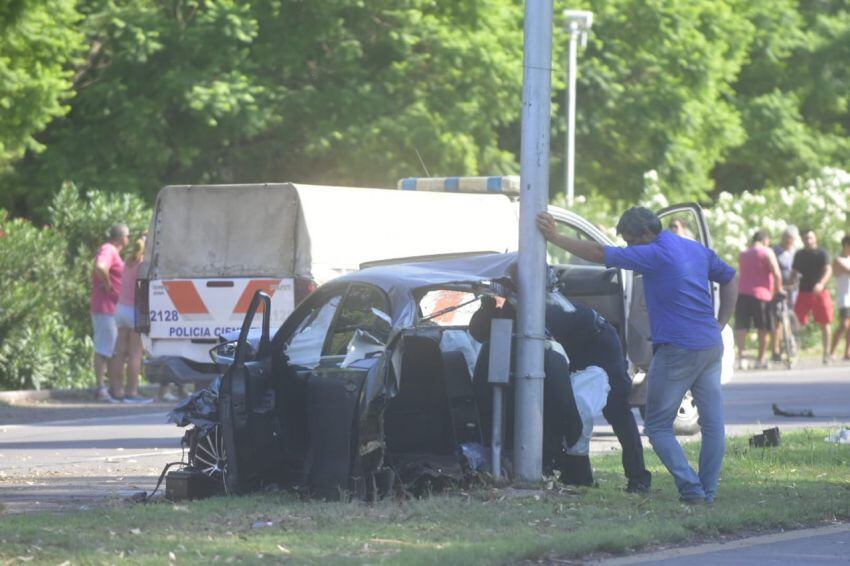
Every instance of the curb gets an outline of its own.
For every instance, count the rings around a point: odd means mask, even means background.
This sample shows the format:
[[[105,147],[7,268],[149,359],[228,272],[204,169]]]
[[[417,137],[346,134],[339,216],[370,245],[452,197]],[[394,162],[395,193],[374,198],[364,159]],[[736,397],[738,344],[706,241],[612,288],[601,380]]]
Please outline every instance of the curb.
[[[77,389],[28,390],[8,391],[0,391],[0,403],[14,403],[20,401],[74,400],[93,400],[96,388],[79,388]],[[156,384],[139,385],[139,391],[147,396],[153,396],[157,394],[160,385]]]

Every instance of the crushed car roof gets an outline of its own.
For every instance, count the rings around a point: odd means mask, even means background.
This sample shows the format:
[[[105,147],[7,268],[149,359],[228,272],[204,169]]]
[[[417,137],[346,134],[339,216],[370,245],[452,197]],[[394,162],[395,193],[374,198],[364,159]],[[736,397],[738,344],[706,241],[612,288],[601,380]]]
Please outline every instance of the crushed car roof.
[[[412,292],[417,289],[436,286],[487,281],[511,280],[512,267],[517,261],[517,252],[499,254],[494,253],[477,256],[372,267],[340,277],[333,282],[334,285],[355,282],[368,283],[383,289],[390,297],[393,310],[391,314],[394,326],[405,325],[413,322],[416,313],[409,312],[409,308]]]

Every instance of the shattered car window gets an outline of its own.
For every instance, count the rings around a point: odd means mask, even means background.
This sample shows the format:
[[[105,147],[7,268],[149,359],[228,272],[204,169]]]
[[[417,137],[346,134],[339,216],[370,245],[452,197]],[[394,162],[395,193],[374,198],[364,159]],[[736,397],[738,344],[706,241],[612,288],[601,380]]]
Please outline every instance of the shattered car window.
[[[289,365],[310,368],[318,366],[321,358],[323,346],[335,313],[341,302],[341,295],[336,295],[327,301],[316,305],[298,326],[287,343],[284,347],[284,353],[287,357]]]
[[[379,289],[363,285],[354,285],[348,294],[331,331],[331,336],[323,355],[330,356],[345,356],[348,352],[348,347],[358,330],[381,344],[386,344],[390,331],[389,317],[384,314],[389,311],[387,299]]]
[[[426,292],[420,301],[419,305],[423,317],[440,326],[468,326],[470,318],[480,308],[480,300],[474,293],[454,290],[439,289]]]

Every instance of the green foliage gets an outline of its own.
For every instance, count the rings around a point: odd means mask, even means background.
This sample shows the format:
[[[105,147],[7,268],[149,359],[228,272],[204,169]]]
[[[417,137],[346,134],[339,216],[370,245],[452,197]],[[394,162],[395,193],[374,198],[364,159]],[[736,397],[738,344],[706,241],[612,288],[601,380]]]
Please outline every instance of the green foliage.
[[[768,186],[777,187],[793,183],[796,177],[815,177],[821,169],[828,166],[850,168],[850,94],[850,74],[846,62],[850,56],[850,8],[844,0],[782,0],[745,3],[742,13],[755,24],[753,42],[747,61],[735,83],[735,102],[747,136],[741,145],[730,150],[726,159],[719,163],[714,176],[719,189],[736,192]]]
[[[39,388],[52,383],[67,381],[69,375],[82,369],[78,357],[87,351],[87,343],[74,340],[74,336],[64,324],[60,313],[64,300],[63,296],[66,289],[65,243],[61,235],[48,227],[39,228],[22,219],[9,219],[5,211],[0,210],[0,229],[4,234],[0,239],[0,352],[0,389]]]
[[[71,95],[73,72],[68,68],[78,60],[83,44],[83,35],[74,29],[81,16],[75,9],[75,0],[53,0],[7,1],[0,3],[0,104],[0,171],[6,169],[12,161],[20,158],[26,150],[38,152],[45,147],[33,138],[54,118],[65,114],[69,109],[63,102]]]
[[[91,355],[89,303],[92,262],[97,249],[105,239],[109,227],[119,221],[128,224],[134,236],[147,229],[151,214],[140,198],[130,195],[113,195],[98,191],[88,191],[83,199],[73,184],[65,184],[56,195],[50,207],[51,224],[40,229],[24,219],[9,219],[7,213],[0,208],[0,229],[4,234],[0,239],[0,389],[45,388],[89,385]]]
[[[594,13],[594,23],[587,47],[580,55],[577,91],[578,106],[576,132],[577,194],[601,193],[611,198],[635,200],[642,191],[644,171],[657,170],[662,188],[678,200],[704,198],[712,188],[710,173],[727,149],[742,142],[745,137],[739,116],[730,101],[732,83],[745,60],[753,29],[752,23],[738,14],[743,0],[669,2],[664,0],[596,0],[585,3]],[[558,43],[566,45],[568,38],[562,36]]]
[[[7,201],[25,194],[29,203],[46,200],[47,192],[64,180],[152,197],[161,185],[173,183],[280,181],[324,182],[336,184],[393,185],[398,177],[422,172],[419,155],[433,174],[515,172],[517,162],[514,153],[499,146],[500,132],[518,121],[521,76],[521,11],[514,1],[478,0],[457,4],[430,0],[355,2],[348,0],[271,0],[249,4],[232,0],[176,2],[86,0],[81,3],[87,40],[100,48],[82,73],[71,113],[44,135],[45,153],[20,162],[16,174],[3,180]]]
[[[73,184],[65,183],[55,197],[49,209],[51,224],[64,240],[66,246],[65,261],[65,274],[68,284],[63,296],[61,311],[68,326],[79,339],[91,333],[89,305],[92,263],[99,247],[106,239],[110,227],[117,222],[124,222],[130,229],[131,240],[146,231],[150,222],[151,212],[137,195],[125,194],[118,195],[95,190],[87,191],[84,199]]]

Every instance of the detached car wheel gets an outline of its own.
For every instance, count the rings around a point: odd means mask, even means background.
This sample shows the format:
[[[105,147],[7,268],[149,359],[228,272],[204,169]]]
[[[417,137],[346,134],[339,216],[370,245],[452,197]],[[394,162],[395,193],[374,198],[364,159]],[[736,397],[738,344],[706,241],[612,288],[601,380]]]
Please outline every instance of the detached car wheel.
[[[689,436],[698,433],[700,429],[698,422],[699,414],[692,395],[688,390],[678,410],[673,426],[675,434]],[[645,405],[639,406],[640,415],[645,420],[646,416]]]

